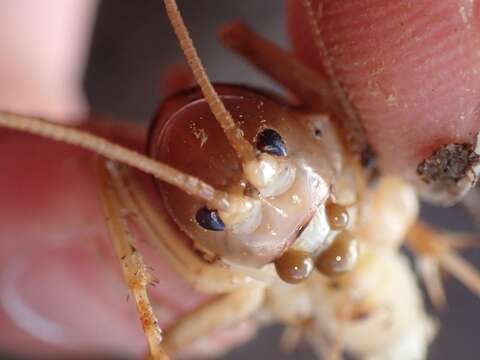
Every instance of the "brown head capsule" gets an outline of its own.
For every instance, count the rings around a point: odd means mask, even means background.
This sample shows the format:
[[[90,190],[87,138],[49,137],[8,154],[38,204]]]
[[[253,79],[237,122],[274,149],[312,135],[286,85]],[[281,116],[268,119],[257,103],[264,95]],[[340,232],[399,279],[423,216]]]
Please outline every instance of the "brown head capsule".
[[[341,230],[347,227],[349,220],[349,215],[347,209],[343,206],[337,204],[331,203],[326,206],[326,212],[328,220],[330,227],[334,230]]]
[[[169,98],[161,105],[150,131],[148,147],[148,153],[154,158],[206,182],[220,191],[229,194],[229,207],[226,211],[218,208],[173,186],[158,182],[164,208],[184,234],[201,247],[229,261],[240,264],[259,267],[271,262],[289,249],[298,237],[298,229],[306,224],[322,209],[330,194],[330,186],[340,165],[335,162],[338,157],[333,156],[330,142],[316,139],[312,136],[308,118],[279,102],[275,98],[249,88],[234,86],[218,85],[214,88],[246,140],[255,149],[256,159],[245,163],[237,154],[211,112],[205,99],[198,89],[182,92]],[[319,248],[326,235],[312,225],[320,235],[313,237],[312,252]]]
[[[293,109],[263,93],[235,86],[215,86],[211,83],[174,0],[165,1],[167,12],[180,45],[200,89],[173,96],[162,105],[152,125],[148,143],[148,152],[153,158],[191,175],[196,179],[193,188],[200,180],[221,192],[220,201],[205,201],[206,196],[193,198],[182,191],[169,185],[158,183],[165,209],[187,237],[202,248],[232,262],[258,267],[271,262],[289,249],[298,237],[298,229],[316,214],[324,216],[323,207],[329,196],[332,183],[342,168],[341,146],[333,125],[323,117],[324,129],[333,135],[320,140],[312,136],[311,130],[313,119],[308,115]],[[314,228],[318,236],[313,236],[313,250],[318,250],[328,239],[322,229]]]
[[[344,231],[337,236],[330,247],[322,253],[319,256],[316,260],[315,265],[318,271],[328,276],[340,275],[352,270],[357,263],[358,255],[358,242],[351,232],[347,231]]]
[[[299,283],[303,281],[309,277],[314,267],[314,262],[308,253],[301,251],[293,250],[289,250],[279,258],[275,260],[275,266],[278,276],[284,281],[291,284],[295,284]]]

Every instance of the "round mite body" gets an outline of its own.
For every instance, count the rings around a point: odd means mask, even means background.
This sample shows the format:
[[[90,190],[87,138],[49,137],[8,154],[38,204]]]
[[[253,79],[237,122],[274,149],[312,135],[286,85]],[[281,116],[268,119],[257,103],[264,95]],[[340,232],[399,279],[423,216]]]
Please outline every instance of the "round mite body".
[[[279,175],[263,188],[251,183],[245,175],[245,169],[212,114],[201,93],[195,89],[182,92],[167,99],[160,108],[150,131],[148,151],[152,157],[190,174],[234,196],[251,198],[257,208],[233,224],[226,224],[224,231],[212,231],[213,226],[203,226],[198,220],[198,212],[206,206],[205,202],[163,182],[157,182],[165,207],[178,226],[198,247],[219,256],[223,259],[243,265],[262,266],[274,260],[290,247],[307,227],[320,209],[324,216],[324,205],[331,194],[331,186],[342,170],[342,148],[333,128],[326,117],[321,124],[315,124],[309,116],[278,101],[274,97],[250,88],[228,85],[216,85],[215,89],[243,133],[244,138],[254,147],[257,157],[268,156],[273,160],[272,170],[267,166],[256,171],[261,172],[277,171]],[[313,254],[327,246],[329,230],[328,225],[319,228],[305,250]],[[326,137],[315,136],[315,126],[322,126]]]

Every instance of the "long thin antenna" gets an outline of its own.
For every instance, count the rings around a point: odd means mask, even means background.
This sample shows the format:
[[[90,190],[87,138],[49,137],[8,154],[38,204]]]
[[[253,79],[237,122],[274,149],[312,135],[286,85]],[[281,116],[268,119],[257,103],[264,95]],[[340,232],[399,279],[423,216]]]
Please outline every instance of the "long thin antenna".
[[[353,106],[347,94],[337,78],[333,64],[328,50],[323,40],[318,20],[312,4],[311,0],[302,0],[312,34],[313,40],[322,64],[323,69],[326,75],[334,93],[348,119],[344,122],[343,126],[348,130],[347,139],[349,146],[354,154],[360,154],[368,148],[368,144],[365,133],[358,114],[356,110]]]
[[[178,39],[183,52],[197,82],[213,114],[223,130],[228,140],[236,152],[240,160],[244,163],[255,159],[255,151],[252,146],[243,136],[243,132],[235,123],[231,115],[222,102],[208,78],[204,67],[193,44],[192,40],[186,27],[175,0],[164,0],[167,13],[175,33]]]
[[[152,175],[157,178],[181,189],[191,195],[199,197],[205,200],[211,206],[219,210],[225,211],[229,209],[230,203],[228,194],[221,191],[217,190],[210,185],[195,177],[186,174],[174,168],[150,158],[137,152],[121,146],[100,137],[74,128],[52,123],[41,119],[21,116],[3,112],[0,112],[0,126],[41,136],[87,149],[104,156],[110,159],[115,160]]]
[[[357,119],[357,115],[351,104],[345,91],[336,76],[329,52],[323,40],[321,33],[320,28],[311,0],[303,0],[303,4],[306,13],[313,38],[315,47],[316,47],[320,58],[322,62],[323,68],[333,88],[338,99],[341,103],[344,109],[344,110],[351,119]]]

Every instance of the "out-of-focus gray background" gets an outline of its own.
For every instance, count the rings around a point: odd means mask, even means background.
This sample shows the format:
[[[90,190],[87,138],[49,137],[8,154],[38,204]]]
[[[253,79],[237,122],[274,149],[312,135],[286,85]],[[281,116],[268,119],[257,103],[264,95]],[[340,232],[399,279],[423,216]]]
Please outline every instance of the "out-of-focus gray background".
[[[166,66],[183,60],[178,46],[168,23],[160,0],[117,0],[101,2],[98,15],[85,82],[88,98],[94,111],[147,122],[152,115],[162,98],[160,75]],[[216,32],[219,26],[232,19],[241,18],[262,34],[288,47],[285,26],[283,1],[279,0],[186,0],[178,2],[202,59],[214,81],[239,82],[271,88],[274,84],[221,47],[216,40]],[[480,359],[480,345],[480,302],[458,282],[450,280],[447,288],[448,292],[449,308],[446,312],[437,315],[441,323],[441,331],[431,349],[431,359],[437,360],[466,359]],[[314,355],[305,347],[291,354],[282,354],[279,349],[280,328],[271,328],[261,332],[255,341],[231,352],[223,358],[231,360],[250,358],[255,359],[313,359]],[[460,209],[448,210],[425,208],[424,213],[428,220],[447,228],[459,230],[472,228],[467,214]],[[480,253],[472,251],[466,257],[480,266]]]

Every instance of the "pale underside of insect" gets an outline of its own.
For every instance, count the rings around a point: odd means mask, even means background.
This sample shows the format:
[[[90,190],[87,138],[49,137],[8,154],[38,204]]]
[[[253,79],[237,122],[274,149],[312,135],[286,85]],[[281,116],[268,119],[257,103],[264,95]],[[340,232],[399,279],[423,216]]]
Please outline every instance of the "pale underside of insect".
[[[222,36],[225,43],[242,54],[282,84],[300,99],[302,107],[289,107],[268,95],[249,89],[225,86],[212,87],[197,56],[174,1],[165,0],[168,14],[200,89],[179,95],[161,108],[150,133],[149,148],[150,158],[75,129],[9,114],[1,114],[0,125],[88,148],[109,159],[97,158],[95,162],[101,198],[113,244],[122,267],[125,279],[135,301],[148,342],[150,357],[162,359],[181,350],[206,333],[229,326],[247,318],[253,318],[261,325],[279,321],[288,327],[287,347],[304,338],[322,355],[335,358],[344,350],[363,359],[421,359],[427,357],[427,349],[435,334],[435,325],[426,313],[414,275],[399,248],[404,240],[416,252],[420,270],[433,301],[439,306],[445,301],[439,274],[440,266],[454,274],[476,293],[480,294],[480,280],[476,272],[456,254],[455,247],[464,245],[468,238],[442,234],[418,222],[418,201],[414,189],[398,178],[384,176],[375,180],[359,163],[360,156],[367,146],[356,114],[331,71],[323,77],[311,71],[290,55],[236,23],[225,29]],[[146,290],[153,280],[135,245],[135,236],[131,229],[132,219],[153,245],[164,254],[178,273],[196,289],[214,295],[209,303],[182,317],[162,334]],[[133,171],[120,163],[139,169],[171,185],[157,184],[162,197],[162,204],[154,204]],[[331,69],[309,1],[304,1],[318,49],[325,61],[325,69]],[[186,135],[174,126],[182,119],[188,118]],[[181,136],[190,136],[192,144],[186,153]],[[222,153],[222,157],[211,156],[214,151]]]

